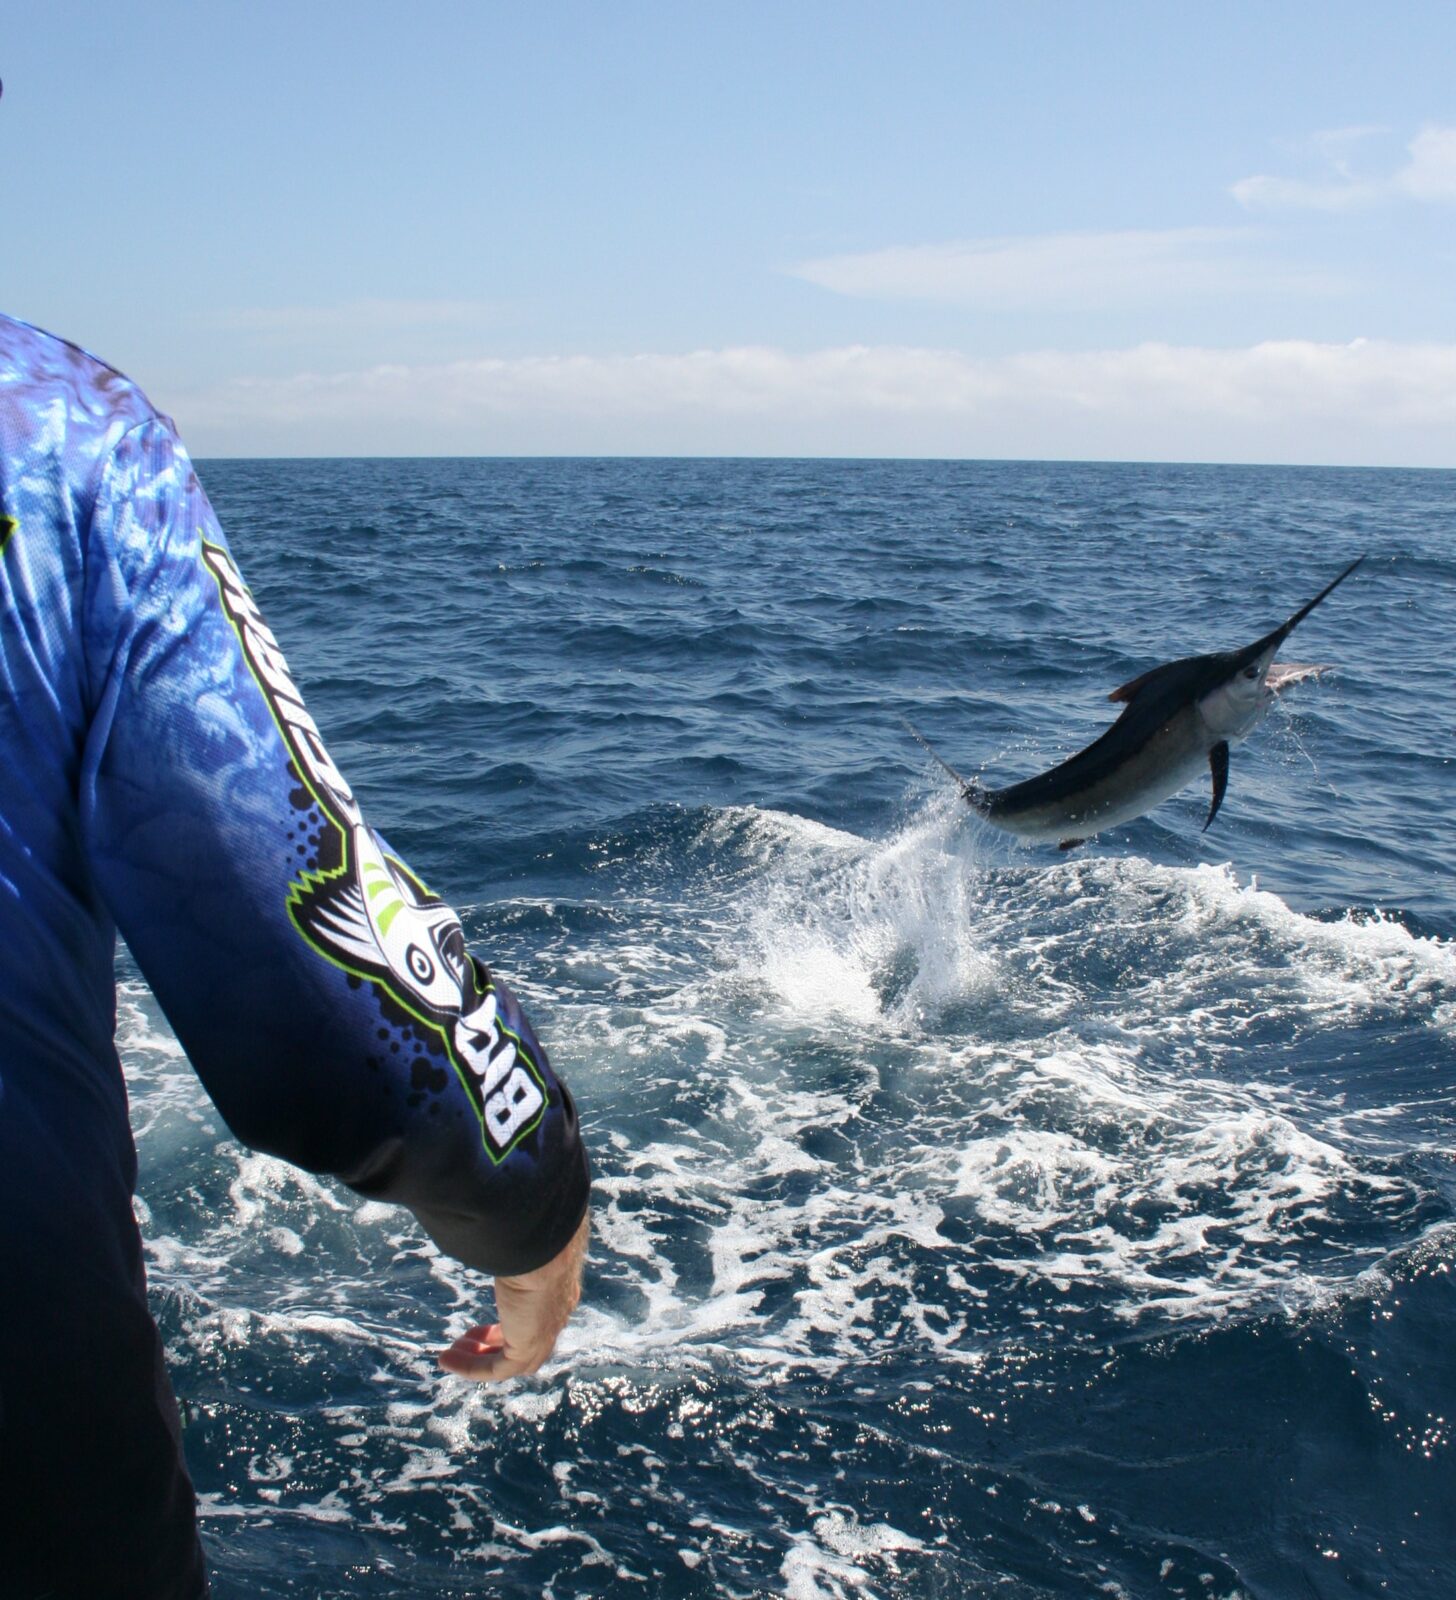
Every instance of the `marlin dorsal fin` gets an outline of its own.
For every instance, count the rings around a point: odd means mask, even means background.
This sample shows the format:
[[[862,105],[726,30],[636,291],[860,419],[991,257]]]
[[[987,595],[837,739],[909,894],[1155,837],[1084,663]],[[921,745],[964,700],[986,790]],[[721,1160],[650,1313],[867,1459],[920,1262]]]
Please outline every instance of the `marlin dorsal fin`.
[[[1131,703],[1141,691],[1177,663],[1165,663],[1149,670],[1112,691],[1108,696],[1109,701]]]

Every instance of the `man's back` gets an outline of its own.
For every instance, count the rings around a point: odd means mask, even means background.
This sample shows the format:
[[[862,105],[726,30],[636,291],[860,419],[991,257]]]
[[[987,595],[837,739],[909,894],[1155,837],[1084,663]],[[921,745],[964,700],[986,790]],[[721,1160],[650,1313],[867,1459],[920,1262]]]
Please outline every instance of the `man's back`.
[[[580,1232],[588,1181],[573,1105],[509,989],[467,951],[459,922],[372,830],[328,752],[240,575],[173,426],[121,375],[61,341],[0,317],[0,1188],[0,1577],[0,1594],[198,1595],[204,1582],[172,1401],[146,1305],[139,1238],[130,1211],[136,1164],[114,1044],[113,948],[118,925],[221,1113],[243,1141],[412,1209],[446,1251],[491,1273],[528,1274],[560,1259]]]

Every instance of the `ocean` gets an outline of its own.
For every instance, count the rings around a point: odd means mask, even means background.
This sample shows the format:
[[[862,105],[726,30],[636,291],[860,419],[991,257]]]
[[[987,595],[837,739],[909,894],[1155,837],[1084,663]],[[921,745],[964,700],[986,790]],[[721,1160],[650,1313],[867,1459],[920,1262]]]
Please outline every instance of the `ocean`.
[[[580,1106],[597,1179],[585,1300],[544,1373],[496,1390],[439,1374],[433,1352],[489,1311],[488,1281],[439,1256],[407,1217],[233,1143],[123,951],[119,1035],[142,1161],[138,1208],[218,1597],[908,1597],[1448,1600],[1456,1590],[1456,765],[1456,473],[1028,463],[622,460],[203,461],[199,470],[255,594],[368,818],[461,915],[473,947],[521,993]],[[909,716],[960,770],[998,785],[1042,771],[1113,720],[1108,691],[1163,659],[1251,642],[1365,551],[1370,560],[1294,634],[1284,654],[1333,669],[1289,692],[1234,756],[1224,808],[1206,833],[1207,784],[1071,853],[1019,845],[975,818],[901,725]]]

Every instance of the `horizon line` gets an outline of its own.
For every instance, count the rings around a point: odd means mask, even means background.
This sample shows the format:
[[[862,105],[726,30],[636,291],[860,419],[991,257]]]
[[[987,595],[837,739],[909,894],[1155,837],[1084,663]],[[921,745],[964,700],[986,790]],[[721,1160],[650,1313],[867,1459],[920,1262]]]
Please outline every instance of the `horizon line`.
[[[199,455],[188,452],[194,463],[381,462],[453,461],[536,462],[638,462],[723,463],[909,464],[1008,466],[1065,466],[1207,468],[1213,469],[1446,473],[1456,472],[1456,463],[1443,466],[1399,463],[1202,460],[1171,458],[1020,456],[865,455],[638,452],[586,453],[577,452],[447,453],[263,454]]]

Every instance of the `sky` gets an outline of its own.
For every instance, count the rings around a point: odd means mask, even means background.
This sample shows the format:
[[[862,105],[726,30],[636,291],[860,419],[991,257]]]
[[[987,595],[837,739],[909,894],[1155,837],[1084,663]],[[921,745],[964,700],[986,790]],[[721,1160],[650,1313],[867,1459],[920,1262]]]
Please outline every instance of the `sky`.
[[[1292,462],[1456,467],[1456,4],[1061,0],[714,3],[263,0],[7,0],[0,24],[0,309],[75,340],[131,374],[178,423],[194,455],[787,455]]]

